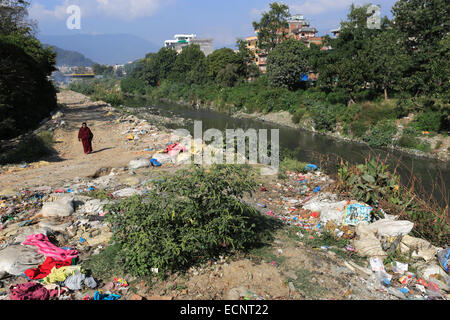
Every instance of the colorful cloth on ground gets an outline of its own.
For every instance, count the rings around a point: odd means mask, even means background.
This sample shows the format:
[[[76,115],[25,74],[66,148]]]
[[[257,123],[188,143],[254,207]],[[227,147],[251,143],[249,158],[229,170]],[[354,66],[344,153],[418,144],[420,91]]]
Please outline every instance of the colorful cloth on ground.
[[[120,299],[121,296],[120,295],[112,294],[101,294],[97,291],[96,290],[93,301],[94,300],[116,300]]]
[[[22,284],[18,284],[10,287],[10,296],[11,300],[48,300],[50,297],[50,292],[45,288],[41,284],[32,282]]]
[[[57,282],[63,282],[69,277],[75,274],[80,274],[82,273],[81,268],[81,266],[66,266],[58,269],[54,267],[51,272],[48,276],[44,278],[42,283],[47,284],[49,284]]]
[[[186,148],[182,146],[178,143],[177,143],[169,145],[165,150],[164,153],[168,153],[169,155],[169,156],[173,157],[177,156],[180,152],[186,152],[187,150]]]
[[[46,236],[42,234],[38,234],[34,235],[31,235],[26,238],[26,241],[23,242],[22,245],[29,245],[38,247],[38,252],[46,257],[50,257],[57,261],[65,261],[74,258],[78,258],[78,251],[74,250],[65,250],[56,246],[52,244]]]
[[[53,267],[60,268],[64,266],[69,266],[73,264],[74,259],[70,259],[63,261],[57,261],[50,257],[48,257],[44,262],[44,263],[40,265],[36,268],[31,268],[27,270],[24,272],[27,277],[31,280],[43,279],[44,278],[50,274]]]

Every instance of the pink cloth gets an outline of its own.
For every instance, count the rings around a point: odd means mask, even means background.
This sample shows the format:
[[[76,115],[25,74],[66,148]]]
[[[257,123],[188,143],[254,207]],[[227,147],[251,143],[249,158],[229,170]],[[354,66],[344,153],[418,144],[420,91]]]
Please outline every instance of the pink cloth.
[[[56,246],[52,244],[46,236],[42,234],[37,234],[35,235],[31,235],[26,238],[26,241],[23,242],[22,245],[29,245],[38,247],[38,252],[42,254],[47,257],[50,257],[58,261],[65,261],[69,259],[76,258],[78,257],[78,251],[74,250],[65,250]]]
[[[170,145],[166,148],[165,153],[168,153],[169,155],[169,156],[173,157],[177,156],[180,152],[186,152],[187,150],[188,149],[182,146],[177,143]]]

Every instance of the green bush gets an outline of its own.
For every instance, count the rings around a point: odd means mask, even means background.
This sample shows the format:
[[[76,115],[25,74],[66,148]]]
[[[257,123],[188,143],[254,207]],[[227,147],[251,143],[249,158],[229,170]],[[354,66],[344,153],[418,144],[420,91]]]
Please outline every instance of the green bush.
[[[369,145],[377,147],[386,146],[390,145],[397,132],[397,128],[394,122],[387,120],[382,120],[370,129],[370,131],[363,136],[363,140],[369,144]]]
[[[363,137],[367,130],[367,124],[360,120],[356,120],[356,121],[351,122],[350,126],[351,130],[353,136],[359,138]]]
[[[292,158],[286,158],[281,161],[280,166],[281,171],[285,172],[286,171],[295,172],[299,172],[306,173],[306,169],[305,168],[307,164],[308,163],[304,163]]]
[[[438,132],[441,126],[442,116],[440,113],[436,112],[426,112],[422,113],[416,114],[415,123],[417,129],[423,131],[429,131]]]
[[[292,119],[293,123],[298,124],[302,119],[306,112],[306,110],[304,109],[300,109],[296,111],[292,117]]]
[[[426,153],[432,152],[431,151],[431,146],[430,144],[426,142],[423,142],[421,143],[416,147],[417,149]]]
[[[405,134],[399,139],[398,143],[401,147],[410,148],[412,149],[417,147],[419,143],[419,141],[416,137],[409,135]]]
[[[333,106],[329,106],[322,104],[318,104],[309,108],[311,113],[312,119],[314,122],[316,129],[320,131],[333,131],[336,125],[336,114]]]
[[[265,236],[271,237],[270,228],[274,226],[254,209],[240,201],[244,194],[253,192],[256,186],[249,167],[216,165],[207,172],[204,168],[196,167],[180,171],[159,184],[144,197],[135,196],[107,208],[110,212],[106,220],[111,223],[115,240],[122,245],[121,253],[126,270],[137,277],[151,275],[151,268],[158,268],[163,275],[169,272],[182,271],[202,261],[216,257],[221,253],[248,248],[259,244]]]

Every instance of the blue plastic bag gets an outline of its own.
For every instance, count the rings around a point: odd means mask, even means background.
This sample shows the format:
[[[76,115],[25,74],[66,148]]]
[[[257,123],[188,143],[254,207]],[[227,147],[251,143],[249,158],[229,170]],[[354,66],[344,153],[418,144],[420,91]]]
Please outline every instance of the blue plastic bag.
[[[308,171],[314,171],[318,169],[318,166],[317,166],[313,164],[309,164],[305,166],[305,169]]]
[[[150,162],[152,165],[152,166],[157,167],[161,167],[162,165],[160,162],[155,159],[151,159]]]
[[[120,299],[121,296],[120,295],[110,294],[101,294],[97,291],[96,290],[93,301],[94,300],[116,300]]]

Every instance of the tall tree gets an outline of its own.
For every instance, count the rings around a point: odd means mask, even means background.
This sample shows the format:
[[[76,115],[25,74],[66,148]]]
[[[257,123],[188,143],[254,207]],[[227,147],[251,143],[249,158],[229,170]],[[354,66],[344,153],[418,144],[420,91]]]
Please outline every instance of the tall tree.
[[[308,49],[305,44],[297,40],[292,39],[288,39],[276,47],[269,55],[267,61],[267,73],[273,86],[295,89],[301,85],[302,74],[307,74],[310,72],[311,68],[308,63]]]
[[[450,33],[450,2],[447,0],[398,0],[392,8],[392,12],[394,16],[395,27],[402,35],[402,42],[411,57],[412,62],[408,71],[405,75],[408,79],[409,86],[405,89],[410,90],[413,95],[426,93],[443,92],[440,85],[441,81],[434,81],[439,78],[435,73],[440,71],[432,68],[433,62],[439,57],[438,48],[441,42]]]
[[[275,2],[270,4],[270,12],[263,12],[261,20],[258,22],[253,22],[253,26],[255,31],[258,35],[258,48],[268,53],[273,50],[276,46],[286,39],[287,30],[289,26],[287,20],[290,17],[289,8],[286,4]]]
[[[169,78],[181,82],[186,82],[190,84],[201,84],[207,81],[207,77],[206,60],[205,54],[201,51],[199,45],[192,44],[183,48],[182,52],[177,56],[173,69]]]

